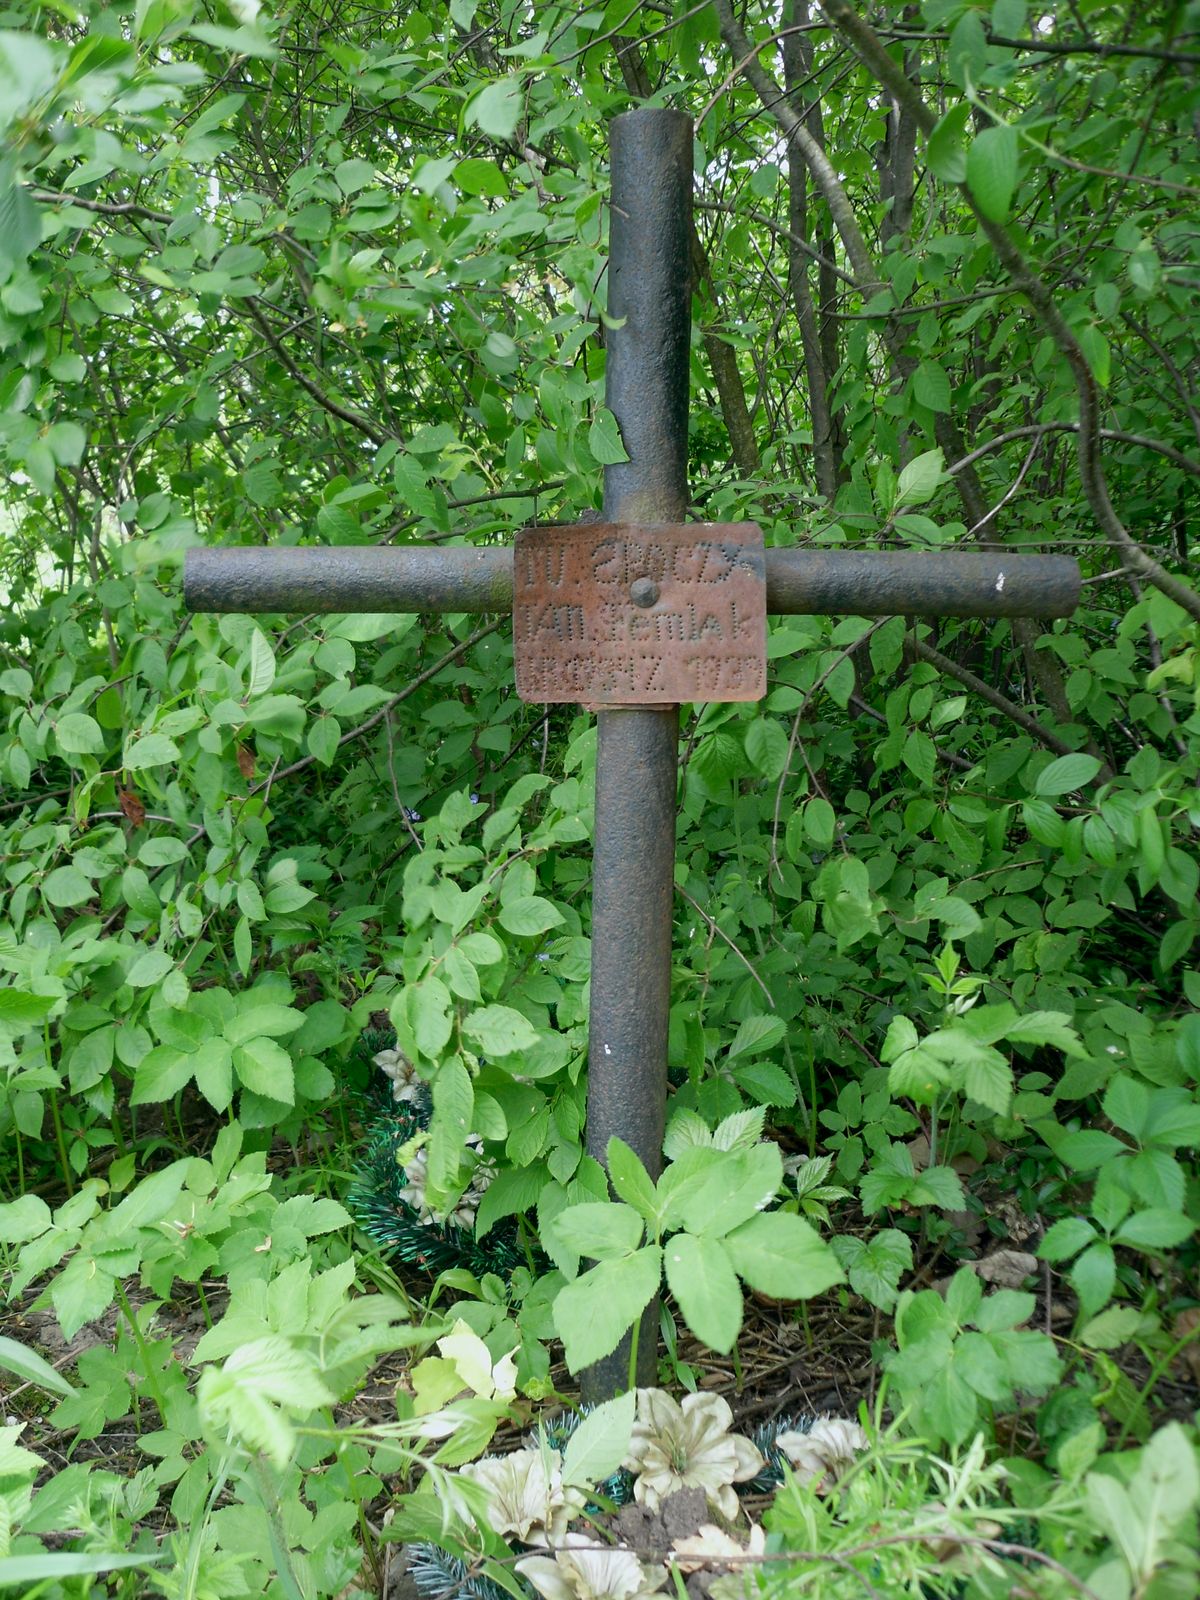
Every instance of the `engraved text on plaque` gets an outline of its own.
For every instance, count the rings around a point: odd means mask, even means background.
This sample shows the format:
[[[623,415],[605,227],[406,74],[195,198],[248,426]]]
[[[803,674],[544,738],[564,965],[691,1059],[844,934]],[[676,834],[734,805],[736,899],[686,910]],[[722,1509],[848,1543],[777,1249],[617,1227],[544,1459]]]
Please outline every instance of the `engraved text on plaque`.
[[[762,533],[757,524],[595,524],[527,529],[517,532],[514,555],[514,644],[517,694],[534,703],[573,702],[593,707],[697,701],[756,701],[766,693],[765,583]]]

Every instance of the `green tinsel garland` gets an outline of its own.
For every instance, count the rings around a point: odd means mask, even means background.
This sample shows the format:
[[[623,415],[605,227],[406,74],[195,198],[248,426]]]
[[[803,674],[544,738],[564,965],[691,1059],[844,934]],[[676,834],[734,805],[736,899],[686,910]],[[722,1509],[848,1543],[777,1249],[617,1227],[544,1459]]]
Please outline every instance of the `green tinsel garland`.
[[[423,1220],[403,1196],[408,1179],[397,1157],[404,1146],[431,1123],[431,1101],[426,1089],[414,1101],[395,1103],[389,1081],[374,1064],[374,1055],[395,1046],[395,1034],[389,1030],[364,1030],[351,1056],[367,1067],[368,1143],[348,1196],[348,1203],[361,1228],[390,1257],[436,1276],[447,1269],[464,1268],[477,1278],[490,1273],[507,1280],[516,1268],[531,1265],[530,1253],[522,1246],[515,1223],[509,1218],[495,1225],[482,1240],[454,1224]],[[536,1268],[543,1264],[535,1252],[531,1261]]]

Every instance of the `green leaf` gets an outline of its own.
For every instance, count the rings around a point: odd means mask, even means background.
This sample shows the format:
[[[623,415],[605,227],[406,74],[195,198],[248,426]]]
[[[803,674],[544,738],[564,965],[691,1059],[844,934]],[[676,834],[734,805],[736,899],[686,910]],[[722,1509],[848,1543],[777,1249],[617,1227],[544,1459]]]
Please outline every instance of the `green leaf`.
[[[86,444],[86,432],[76,423],[64,421],[55,423],[46,431],[45,440],[57,464],[61,466],[78,466],[82,460]]]
[[[297,1349],[281,1335],[268,1335],[238,1347],[219,1370],[209,1366],[202,1374],[196,1391],[201,1414],[214,1432],[227,1435],[252,1450],[262,1450],[280,1471],[287,1466],[295,1441],[292,1419],[301,1420],[319,1408],[333,1404],[336,1398],[319,1375],[313,1357]]]
[[[620,437],[616,416],[611,411],[603,407],[598,407],[588,434],[588,446],[595,461],[601,465],[616,464],[630,460]]]
[[[249,1039],[233,1051],[233,1064],[239,1080],[247,1089],[266,1097],[292,1106],[295,1101],[295,1076],[293,1062],[289,1053],[272,1039],[264,1037]]]
[[[985,129],[974,138],[967,153],[966,181],[980,211],[987,220],[997,223],[1007,222],[1011,201],[1017,184],[1019,145],[1017,131],[1006,123]]]
[[[155,1565],[167,1556],[166,1551],[154,1554],[58,1552],[30,1553],[0,1557],[0,1590],[21,1588],[42,1594],[45,1585],[55,1579],[97,1575],[108,1572]]]
[[[1115,1283],[1116,1262],[1112,1247],[1105,1242],[1098,1242],[1089,1247],[1076,1261],[1069,1274],[1069,1281],[1079,1300],[1081,1313],[1088,1317],[1099,1311],[1111,1297]]]
[[[636,1406],[636,1391],[630,1391],[600,1404],[583,1418],[569,1439],[564,1452],[562,1473],[564,1484],[590,1488],[604,1481],[619,1468],[629,1451]]]
[[[770,1062],[752,1062],[734,1068],[732,1074],[738,1085],[760,1105],[787,1107],[794,1105],[798,1097],[797,1085],[791,1076],[782,1067]]]
[[[682,1224],[689,1232],[719,1237],[752,1217],[776,1197],[782,1180],[782,1161],[778,1146],[770,1141],[747,1149],[714,1153],[716,1158],[674,1208]]]
[[[1096,1237],[1096,1229],[1083,1217],[1065,1217],[1054,1223],[1046,1232],[1037,1253],[1041,1259],[1051,1262],[1062,1261],[1076,1254]]]
[[[943,450],[939,447],[917,456],[904,467],[900,474],[897,489],[897,504],[913,505],[923,503],[931,498],[944,478],[944,457]]]
[[[452,1029],[452,999],[446,985],[435,975],[405,989],[404,1000],[417,1049],[430,1060],[438,1060],[450,1039]]]
[[[528,937],[540,934],[564,921],[563,916],[550,901],[535,895],[528,895],[511,899],[500,908],[498,919],[502,927],[515,935]]]
[[[546,1182],[545,1172],[537,1167],[509,1167],[501,1169],[484,1192],[479,1205],[476,1220],[476,1234],[481,1240],[496,1222],[505,1216],[529,1211],[534,1207]]]
[[[832,844],[836,825],[836,816],[830,801],[818,795],[806,803],[803,813],[803,831],[819,850],[828,850]]]
[[[846,1270],[851,1288],[873,1305],[886,1312],[893,1310],[897,1302],[899,1281],[904,1273],[912,1270],[912,1246],[908,1236],[895,1229],[884,1229],[867,1241],[851,1236],[834,1238],[832,1248],[838,1260]]]
[[[135,740],[126,747],[122,766],[128,771],[143,770],[175,763],[180,760],[180,750],[173,740],[162,734],[152,733]]]
[[[21,1244],[38,1237],[50,1228],[52,1219],[50,1209],[41,1197],[33,1194],[24,1194],[14,1201],[0,1205],[0,1242]]]
[[[47,1391],[68,1397],[73,1396],[77,1391],[55,1368],[33,1349],[6,1336],[0,1336],[0,1366],[16,1376],[23,1383],[30,1383]]]
[[[602,1262],[559,1290],[553,1305],[554,1324],[563,1343],[568,1366],[573,1373],[611,1354],[658,1291],[662,1270],[662,1253],[658,1246],[650,1245],[623,1259]]]
[[[674,1236],[665,1246],[664,1257],[667,1282],[692,1333],[710,1348],[727,1354],[733,1347],[742,1323],[742,1294],[728,1254],[719,1241],[683,1233]]]
[[[432,1086],[433,1114],[429,1152],[429,1176],[434,1189],[445,1191],[455,1186],[467,1137],[471,1133],[474,1104],[474,1085],[465,1065],[458,1056],[451,1056],[442,1061]]]
[[[170,955],[160,947],[154,947],[144,951],[133,963],[126,975],[125,980],[132,988],[150,988],[161,982],[164,977],[173,969],[174,963]]]
[[[1127,1306],[1121,1307],[1113,1306],[1089,1320],[1079,1332],[1079,1342],[1092,1349],[1109,1350],[1116,1349],[1129,1342],[1139,1330],[1142,1320],[1142,1313],[1138,1308]]]
[[[494,1004],[472,1011],[462,1022],[462,1032],[477,1044],[488,1057],[505,1057],[532,1048],[537,1042],[539,1036],[533,1024],[521,1013],[510,1007]]]
[[[29,994],[13,988],[0,989],[0,1027],[11,1033],[21,1033],[38,1026],[48,1017],[56,1002],[53,997]]]
[[[832,1250],[802,1218],[783,1212],[760,1213],[727,1234],[724,1242],[737,1273],[755,1290],[778,1299],[808,1299],[844,1280],[844,1273]]]
[[[224,1024],[223,1033],[228,1043],[235,1046],[257,1037],[277,1038],[293,1033],[304,1024],[304,1014],[295,1008],[275,1003],[256,1000],[253,991],[243,995],[241,1008]]]
[[[83,903],[93,898],[94,892],[91,881],[75,866],[64,866],[51,871],[42,882],[42,894],[49,904],[58,907],[69,907]]]
[[[1077,752],[1057,758],[1040,772],[1035,782],[1034,793],[1041,797],[1057,797],[1084,788],[1093,781],[1100,769],[1101,763],[1096,757],[1082,752]]]
[[[767,1015],[753,1015],[742,1021],[727,1054],[730,1059],[772,1048],[784,1038],[786,1027],[781,1018]]]
[[[0,268],[10,269],[22,263],[40,243],[42,230],[40,210],[23,185],[11,181],[0,184]]]
[[[610,1180],[617,1195],[647,1221],[652,1221],[657,1217],[658,1203],[655,1185],[635,1152],[621,1139],[615,1136],[608,1141],[606,1159]]]
[[[787,764],[789,753],[789,738],[779,723],[771,717],[761,716],[750,721],[745,733],[745,747],[747,756],[753,768],[769,780],[777,780]]]
[[[1112,1135],[1100,1129],[1083,1129],[1067,1134],[1055,1141],[1052,1147],[1057,1158],[1065,1165],[1075,1171],[1082,1172],[1092,1171],[1126,1151],[1126,1146]]]
[[[165,1046],[158,1046],[150,1051],[137,1066],[130,1103],[137,1105],[161,1102],[174,1096],[192,1079],[194,1068],[194,1057],[190,1054]]]
[[[964,1068],[963,1085],[965,1092],[971,1099],[993,1111],[999,1116],[1006,1116],[1013,1096],[1013,1073],[1008,1063],[995,1050],[985,1049],[971,1056]]]
[[[60,750],[65,754],[96,754],[103,750],[105,743],[104,735],[94,718],[83,713],[74,712],[63,715],[55,724],[55,736]]]
[[[251,637],[247,685],[247,695],[254,696],[265,694],[271,687],[275,680],[276,668],[274,653],[269,642],[261,630],[256,629]]]
[[[1115,1236],[1115,1242],[1141,1249],[1165,1249],[1180,1246],[1190,1239],[1196,1230],[1196,1225],[1190,1218],[1164,1208],[1150,1208],[1138,1212],[1127,1219]]]
[[[501,141],[508,141],[515,131],[523,110],[524,99],[521,79],[510,75],[489,83],[469,101],[465,113],[467,124],[478,127],[484,134]]]
[[[937,362],[927,359],[920,363],[913,374],[911,382],[914,397],[920,404],[937,413],[948,413],[951,409],[951,391],[949,379],[945,371]],[[898,498],[904,498],[901,493]]]
[[[928,164],[932,173],[944,182],[958,184],[966,182],[967,166],[964,136],[970,115],[970,104],[964,101],[948,109],[928,137],[927,150]]]
[[[644,1227],[641,1216],[630,1206],[611,1202],[592,1202],[569,1207],[559,1213],[550,1225],[556,1244],[577,1254],[602,1261],[628,1256],[636,1250],[643,1237]]]

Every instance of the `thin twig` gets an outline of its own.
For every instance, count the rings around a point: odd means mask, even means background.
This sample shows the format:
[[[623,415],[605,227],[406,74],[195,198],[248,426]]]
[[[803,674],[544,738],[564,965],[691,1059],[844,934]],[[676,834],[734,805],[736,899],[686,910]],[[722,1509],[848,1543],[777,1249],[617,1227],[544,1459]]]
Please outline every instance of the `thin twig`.
[[[338,748],[362,736],[383,721],[394,708],[484,638],[498,630],[504,619],[497,620],[477,630],[414,679],[401,691],[390,699],[375,713],[361,724],[343,734],[338,741]],[[253,795],[276,779],[290,776],[312,765],[316,760],[315,756],[309,755],[271,774],[270,778],[251,787],[247,796]]]
[[[774,1009],[775,1003],[768,987],[744,953],[735,942],[682,886],[676,885],[676,892],[701,916],[712,932],[721,938],[741,961],[764,994],[770,1006]]]

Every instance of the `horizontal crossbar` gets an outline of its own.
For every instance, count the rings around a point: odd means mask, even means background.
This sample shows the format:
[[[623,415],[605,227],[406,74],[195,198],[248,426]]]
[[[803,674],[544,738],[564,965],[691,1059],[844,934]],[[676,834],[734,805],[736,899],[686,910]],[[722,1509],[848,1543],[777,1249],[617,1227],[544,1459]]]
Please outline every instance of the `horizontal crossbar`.
[[[185,558],[185,606],[193,612],[392,613],[434,612],[480,613],[509,611],[513,593],[513,555],[509,546],[255,547],[191,549]],[[1069,557],[944,551],[868,551],[806,548],[766,550],[767,611],[772,614],[1056,617],[1068,615],[1078,603],[1082,581],[1077,563]]]

